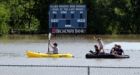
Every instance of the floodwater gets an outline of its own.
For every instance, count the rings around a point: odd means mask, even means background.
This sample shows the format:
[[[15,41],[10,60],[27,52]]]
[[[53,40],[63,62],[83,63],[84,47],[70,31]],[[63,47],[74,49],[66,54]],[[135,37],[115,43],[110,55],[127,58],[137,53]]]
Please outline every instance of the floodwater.
[[[52,35],[51,38],[51,42],[57,42],[58,44],[59,49],[59,53],[72,53],[75,57],[70,59],[60,58],[56,59],[52,58],[34,58],[34,59],[26,57],[25,52],[28,50],[30,50],[38,52],[42,52],[46,53],[48,49],[48,36],[46,35],[6,35],[8,36],[4,36],[0,37],[0,74],[3,75],[29,75],[40,75],[38,74],[45,75],[47,74],[54,75],[102,75],[140,75],[140,48],[140,35]],[[84,54],[88,53],[89,49],[94,51],[94,45],[97,44],[96,38],[99,37],[103,39],[105,50],[105,52],[109,52],[112,47],[116,44],[120,44],[124,50],[126,55],[130,55],[130,58],[126,59],[86,59]],[[88,67],[90,67],[90,71],[89,69]]]

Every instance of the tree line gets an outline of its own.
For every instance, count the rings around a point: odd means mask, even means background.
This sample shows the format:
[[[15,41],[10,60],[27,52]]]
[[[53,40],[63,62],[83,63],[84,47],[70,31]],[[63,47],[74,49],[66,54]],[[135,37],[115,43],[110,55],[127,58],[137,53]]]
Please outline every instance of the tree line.
[[[87,8],[87,26],[87,33],[96,34],[139,34],[140,32],[140,8],[140,0],[0,0],[0,34],[7,34],[14,33],[14,32],[22,34],[31,33],[48,33],[48,13],[49,5],[52,4],[86,4]]]

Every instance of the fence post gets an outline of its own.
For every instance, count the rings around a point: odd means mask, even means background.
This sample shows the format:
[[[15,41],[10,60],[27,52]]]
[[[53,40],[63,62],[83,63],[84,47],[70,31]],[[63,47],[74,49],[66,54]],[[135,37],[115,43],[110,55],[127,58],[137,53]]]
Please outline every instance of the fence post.
[[[90,75],[90,66],[88,66],[87,69],[88,74],[86,75]]]

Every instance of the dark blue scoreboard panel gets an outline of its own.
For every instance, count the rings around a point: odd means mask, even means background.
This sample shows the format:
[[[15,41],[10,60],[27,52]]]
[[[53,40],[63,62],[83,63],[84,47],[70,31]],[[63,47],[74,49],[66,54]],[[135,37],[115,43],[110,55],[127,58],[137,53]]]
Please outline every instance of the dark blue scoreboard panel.
[[[50,5],[49,10],[49,30],[53,33],[84,33],[86,32],[87,24],[87,12],[86,5]]]

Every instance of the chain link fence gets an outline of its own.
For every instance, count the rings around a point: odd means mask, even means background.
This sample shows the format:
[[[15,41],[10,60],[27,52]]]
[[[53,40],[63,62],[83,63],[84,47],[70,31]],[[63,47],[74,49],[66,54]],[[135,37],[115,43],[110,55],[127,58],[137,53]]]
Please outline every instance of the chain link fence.
[[[95,66],[63,66],[47,65],[0,65],[0,74],[3,75],[41,75],[39,74],[44,75],[140,75],[140,67],[111,67]]]

